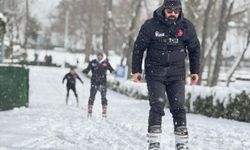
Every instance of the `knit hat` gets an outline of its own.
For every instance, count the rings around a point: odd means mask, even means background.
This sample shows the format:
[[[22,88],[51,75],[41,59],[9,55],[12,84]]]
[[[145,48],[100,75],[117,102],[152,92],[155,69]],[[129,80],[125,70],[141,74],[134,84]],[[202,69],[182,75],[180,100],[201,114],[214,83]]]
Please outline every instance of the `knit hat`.
[[[163,6],[165,7],[163,8],[169,9],[173,9],[171,10],[177,9],[181,9],[182,8],[181,1],[182,0],[164,0]]]

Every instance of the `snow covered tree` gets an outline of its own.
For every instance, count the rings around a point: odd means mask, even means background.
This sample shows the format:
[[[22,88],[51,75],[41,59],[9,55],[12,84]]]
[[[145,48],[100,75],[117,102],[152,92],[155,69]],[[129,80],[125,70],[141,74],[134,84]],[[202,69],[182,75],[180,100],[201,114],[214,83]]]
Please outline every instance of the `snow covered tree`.
[[[6,56],[8,57],[11,56],[12,52],[13,46],[14,45],[18,44],[23,46],[24,48],[25,46],[33,44],[36,37],[38,31],[41,29],[40,24],[36,18],[34,17],[30,17],[29,6],[29,5],[33,3],[33,0],[21,0],[23,1],[17,0],[4,0],[6,1],[2,1],[3,6],[2,10],[6,15],[8,19],[6,23],[6,38],[9,39],[9,44],[7,48]],[[30,24],[28,23],[30,20]],[[23,55],[26,56],[26,54]]]
[[[101,31],[100,29],[101,29],[103,14],[102,12],[103,10],[102,4],[100,3],[96,0],[62,0],[57,7],[55,13],[51,14],[52,25],[51,26],[53,32],[56,32],[64,36],[65,28],[65,15],[67,10],[69,13],[69,25],[68,30],[70,42],[69,40],[69,47],[73,47],[77,42],[81,41],[81,43],[84,43],[85,47],[85,53],[86,57],[85,61],[88,61],[89,57],[89,55],[93,53],[94,44],[93,39],[94,37],[99,35]]]

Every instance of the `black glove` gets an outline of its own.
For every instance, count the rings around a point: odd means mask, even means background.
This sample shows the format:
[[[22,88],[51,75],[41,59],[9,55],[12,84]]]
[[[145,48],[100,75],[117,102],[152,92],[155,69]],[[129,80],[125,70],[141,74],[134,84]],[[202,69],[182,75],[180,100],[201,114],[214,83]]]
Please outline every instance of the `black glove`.
[[[83,74],[87,74],[87,71],[85,70],[82,71]]]

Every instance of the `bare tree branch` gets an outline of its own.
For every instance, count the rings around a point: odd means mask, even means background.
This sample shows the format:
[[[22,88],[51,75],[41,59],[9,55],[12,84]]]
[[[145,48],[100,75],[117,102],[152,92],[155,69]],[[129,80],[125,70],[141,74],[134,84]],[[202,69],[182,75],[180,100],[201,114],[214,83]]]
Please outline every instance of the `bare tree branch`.
[[[218,31],[218,39],[217,50],[216,55],[215,64],[212,71],[211,76],[210,78],[209,76],[209,81],[208,85],[210,86],[214,86],[217,85],[219,77],[220,69],[222,63],[222,59],[223,55],[222,56],[223,46],[224,42],[226,38],[226,33],[228,29],[228,24],[231,20],[231,16],[234,4],[235,1],[233,0],[230,4],[228,8],[227,9],[227,4],[228,0],[224,0],[222,1],[221,10],[221,14]]]
[[[239,57],[237,59],[235,63],[231,69],[230,70],[228,74],[227,81],[227,86],[229,86],[231,79],[233,75],[237,69],[240,64],[240,63],[242,60],[245,54],[248,49],[250,42],[250,31],[249,29],[248,33],[246,46]]]
[[[192,14],[191,15],[196,19],[197,19],[199,15],[197,13],[193,7],[192,5],[189,5],[187,6],[188,8]]]
[[[211,9],[212,11],[212,7],[215,3],[215,1],[213,0],[209,0],[206,8],[204,12],[205,17],[204,15],[203,27],[202,36],[201,48],[201,52],[200,63],[201,61],[200,70],[200,77],[202,77],[203,72],[206,62],[205,64],[206,60],[204,58],[206,57],[204,56],[206,51],[205,52],[207,43],[208,30],[209,16]],[[201,81],[203,80],[199,80],[199,84],[201,84]]]
[[[111,23],[111,24],[114,28],[117,33],[124,39],[126,39],[125,33],[120,29],[122,28],[119,28],[113,18],[112,17],[110,21]]]
[[[239,11],[232,14],[231,13],[231,17],[230,15],[231,19],[239,16],[240,15],[241,15],[246,12],[247,12],[248,9],[244,9],[244,10]]]
[[[125,45],[123,47],[123,57],[121,61],[121,65],[125,57],[127,58],[126,62],[127,60],[128,69],[128,73],[132,72],[131,71],[131,69],[132,63],[131,65],[132,59],[132,52],[134,41],[134,35],[136,30],[136,24],[138,20],[141,8],[141,6],[142,0],[137,0],[139,1],[135,1],[132,3],[133,9],[132,18],[128,25],[128,37],[126,39]]]
[[[204,59],[205,57],[205,61],[207,58],[207,56],[208,58],[211,53],[214,47],[216,42],[217,42],[218,38],[218,32],[216,32],[213,37],[211,41],[211,43],[208,47],[210,48],[206,51],[205,55]]]

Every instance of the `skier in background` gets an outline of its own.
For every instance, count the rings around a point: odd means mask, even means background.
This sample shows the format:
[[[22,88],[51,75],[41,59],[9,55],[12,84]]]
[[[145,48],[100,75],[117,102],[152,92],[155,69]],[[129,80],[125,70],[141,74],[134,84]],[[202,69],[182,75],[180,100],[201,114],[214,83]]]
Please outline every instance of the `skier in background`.
[[[107,90],[107,80],[106,76],[107,72],[108,69],[111,73],[115,73],[114,69],[112,67],[108,61],[105,54],[101,51],[98,51],[96,55],[97,58],[89,62],[88,67],[82,71],[84,74],[88,74],[91,70],[92,73],[91,82],[90,92],[90,95],[88,103],[88,116],[91,117],[92,115],[92,111],[95,99],[95,96],[98,90],[101,94],[102,112],[102,116],[105,117],[107,117],[107,105],[108,105],[106,96]]]
[[[78,108],[79,106],[79,102],[78,95],[76,89],[76,79],[78,79],[83,85],[83,82],[76,72],[75,69],[76,69],[75,67],[71,67],[70,70],[70,72],[66,74],[63,78],[62,83],[64,83],[65,78],[67,81],[66,87],[67,89],[66,100],[66,104],[68,104],[69,92],[71,90],[73,91],[76,99],[77,105]]]
[[[166,100],[165,94],[167,93],[170,106],[170,111],[172,115],[173,119],[175,139],[175,144],[176,150],[184,150],[188,149],[188,132],[186,124],[186,112],[184,108],[185,92],[185,57],[188,52],[190,62],[191,82],[192,86],[198,83],[199,75],[200,43],[197,37],[195,29],[192,23],[183,16],[182,8],[180,0],[164,0],[163,5],[154,12],[153,18],[146,21],[142,26],[134,45],[132,61],[132,77],[135,82],[140,82],[141,78],[142,68],[141,68],[144,51],[147,49],[147,55],[145,61],[145,74],[149,95],[150,107],[148,123],[148,134],[149,150],[160,150],[160,137],[162,130],[161,126],[162,122],[162,116],[164,116],[164,108]]]

